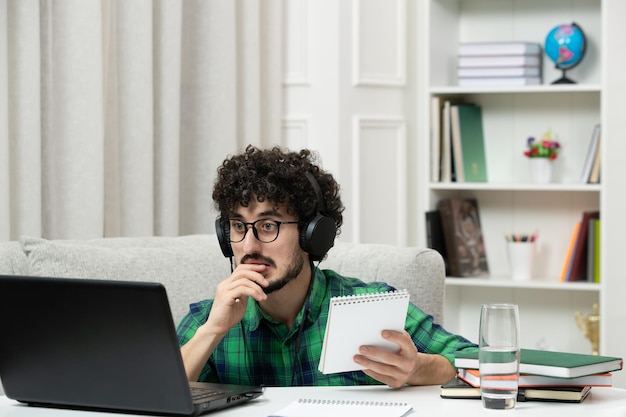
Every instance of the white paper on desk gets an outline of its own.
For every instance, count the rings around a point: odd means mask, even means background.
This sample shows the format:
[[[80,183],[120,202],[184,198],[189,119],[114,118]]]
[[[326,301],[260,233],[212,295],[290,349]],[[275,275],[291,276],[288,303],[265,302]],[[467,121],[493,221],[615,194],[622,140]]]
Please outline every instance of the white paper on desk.
[[[361,370],[365,368],[355,363],[352,357],[359,353],[359,346],[368,345],[378,347],[392,351],[398,351],[399,345],[382,339],[381,332],[387,330],[403,331],[408,307],[409,293],[405,290],[390,292],[358,295],[354,296],[332,297],[330,301],[329,313],[320,360],[318,368],[324,374]]]
[[[371,417],[403,417],[409,414],[413,409],[411,404],[400,402],[370,401],[338,400],[312,399],[302,399],[294,401],[286,407],[267,417],[344,417],[348,416]]]

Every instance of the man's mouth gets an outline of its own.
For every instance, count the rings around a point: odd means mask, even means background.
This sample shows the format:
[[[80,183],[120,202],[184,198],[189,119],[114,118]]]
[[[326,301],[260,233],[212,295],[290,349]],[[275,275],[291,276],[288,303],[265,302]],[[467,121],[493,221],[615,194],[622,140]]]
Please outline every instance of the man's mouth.
[[[246,255],[242,258],[241,263],[244,264],[248,264],[263,265],[269,268],[275,266],[273,261],[271,259],[264,257],[260,255]]]

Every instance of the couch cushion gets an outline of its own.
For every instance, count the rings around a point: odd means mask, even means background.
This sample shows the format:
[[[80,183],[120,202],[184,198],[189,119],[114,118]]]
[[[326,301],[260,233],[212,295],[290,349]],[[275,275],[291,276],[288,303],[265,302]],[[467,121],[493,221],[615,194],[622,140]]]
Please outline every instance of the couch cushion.
[[[215,234],[174,237],[110,238],[74,241],[66,240],[48,240],[31,237],[23,237],[19,240],[27,257],[31,275],[128,280],[157,281],[166,287],[176,324],[187,311],[190,303],[214,296],[216,285],[230,274],[229,261],[222,255]],[[440,254],[428,249],[406,248],[384,245],[337,242],[329,252],[327,259],[320,263],[320,268],[334,270],[343,275],[369,281],[382,281],[401,289],[407,289],[411,295],[411,301],[433,317],[436,322],[443,324],[444,268]]]
[[[187,311],[190,303],[212,296],[218,283],[229,275],[229,262],[222,256],[215,235],[192,235],[180,237],[171,237],[107,238],[81,241],[59,240],[49,240],[31,237],[20,237],[21,245],[28,258],[30,274],[41,276],[78,278],[94,278],[120,280],[161,282],[167,291],[175,323],[179,321]]]
[[[7,242],[0,242],[0,274],[11,275],[28,275],[28,265],[26,257],[18,241],[9,241]]]

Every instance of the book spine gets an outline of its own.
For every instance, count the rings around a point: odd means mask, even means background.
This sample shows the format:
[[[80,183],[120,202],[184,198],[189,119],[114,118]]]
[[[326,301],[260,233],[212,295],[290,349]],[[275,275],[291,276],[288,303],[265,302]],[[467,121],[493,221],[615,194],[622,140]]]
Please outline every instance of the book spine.
[[[428,247],[437,251],[442,256],[445,268],[446,275],[450,275],[449,264],[443,231],[442,227],[440,213],[438,210],[433,210],[425,212],[426,241]]]
[[[594,267],[594,282],[599,283],[601,279],[600,276],[600,258],[601,254],[600,243],[600,226],[601,222],[600,219],[594,220],[595,234],[595,257],[594,255],[595,260]]]
[[[576,222],[573,229],[567,251],[560,277],[560,282],[565,282],[567,279],[567,274],[570,264],[576,241],[578,234],[578,230],[580,226],[580,222]]]
[[[521,42],[482,42],[478,43],[469,42],[459,44],[459,55],[464,56],[470,55],[479,56],[515,55],[537,55],[541,53],[541,47],[539,43]]]
[[[434,95],[431,99],[431,126],[430,124],[431,145],[430,149],[431,155],[431,182],[435,183],[439,182],[441,177],[440,170],[441,146],[441,102],[441,98]]]
[[[438,204],[438,208],[441,218],[441,223],[446,249],[448,256],[449,269],[452,276],[460,276],[460,271],[458,265],[458,258],[455,243],[454,217],[452,211],[452,203],[450,199],[440,200]]]
[[[540,77],[506,77],[472,78],[468,78],[460,77],[458,80],[460,86],[515,86],[534,85],[538,85],[542,82]]]
[[[468,78],[485,77],[527,77],[531,76],[535,77],[539,77],[541,74],[540,68],[532,66],[531,67],[523,66],[518,67],[505,67],[483,68],[459,68],[457,74],[460,77]]]
[[[450,112],[451,124],[452,151],[454,164],[454,170],[456,182],[465,182],[461,137],[459,114],[459,105],[456,104],[451,106]]]
[[[541,66],[541,56],[529,55],[527,56],[502,56],[484,57],[466,56],[468,57],[461,56],[458,60],[458,68],[472,68],[481,67],[485,68],[502,67],[512,67],[535,66]]]
[[[596,124],[594,127],[591,140],[588,149],[581,176],[581,183],[588,183],[590,180],[591,171],[596,158],[600,133],[600,124]]]
[[[600,176],[601,154],[601,144],[602,140],[600,135],[598,141],[596,152],[589,179],[589,183],[596,184],[600,182]]]

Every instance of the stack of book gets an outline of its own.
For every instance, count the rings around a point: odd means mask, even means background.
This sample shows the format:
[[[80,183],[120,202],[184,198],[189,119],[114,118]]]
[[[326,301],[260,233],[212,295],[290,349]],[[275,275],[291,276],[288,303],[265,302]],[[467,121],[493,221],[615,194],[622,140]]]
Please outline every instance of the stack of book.
[[[612,387],[612,376],[611,372],[621,370],[623,366],[623,359],[616,357],[580,354],[529,349],[520,349],[520,371],[518,383],[518,401],[543,401],[582,402],[588,395],[592,387]],[[458,352],[455,357],[455,365],[458,371],[456,376],[441,387],[441,398],[480,398],[480,380],[478,352]]]
[[[517,41],[509,42],[477,42],[463,43],[459,44],[458,68],[458,82],[460,86],[510,86],[537,85],[542,83],[542,49],[539,43]]]

